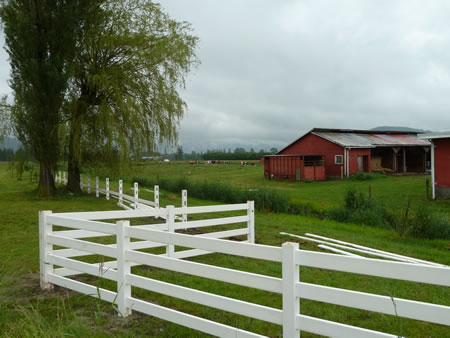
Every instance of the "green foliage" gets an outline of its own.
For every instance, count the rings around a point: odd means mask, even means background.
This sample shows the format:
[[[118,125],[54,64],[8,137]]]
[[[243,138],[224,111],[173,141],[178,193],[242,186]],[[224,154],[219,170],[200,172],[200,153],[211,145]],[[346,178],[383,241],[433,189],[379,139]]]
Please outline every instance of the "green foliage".
[[[307,216],[313,216],[318,217],[322,219],[325,215],[325,213],[321,210],[317,209],[315,206],[310,203],[290,202],[289,205],[288,212],[289,214]]]
[[[69,173],[69,184],[78,177],[78,171],[82,164],[128,162],[132,152],[135,156],[145,149],[153,150],[158,143],[164,142],[174,144],[177,138],[177,127],[186,107],[177,90],[184,87],[186,74],[199,63],[194,52],[198,39],[191,34],[191,28],[188,23],[174,21],[161,9],[160,5],[144,0],[125,0],[103,1],[99,0],[89,6],[85,14],[82,34],[77,38],[80,45],[75,56],[73,78],[66,105],[67,119],[69,123],[66,134],[68,147]]]
[[[78,29],[80,15],[79,11],[87,0],[71,1],[58,1],[46,0],[40,1],[12,0],[2,2],[0,13],[5,36],[6,48],[10,61],[11,69],[11,76],[10,85],[14,92],[14,102],[10,112],[10,119],[16,135],[22,143],[30,145],[36,159],[40,162],[41,168],[40,184],[37,190],[39,194],[46,195],[53,194],[55,189],[52,173],[59,156],[58,126],[61,121],[61,115],[60,110],[63,103],[71,71],[69,64],[75,49],[74,34]]]
[[[288,212],[289,208],[289,202],[286,197],[273,190],[267,189],[250,189],[236,188],[225,184],[205,181],[201,182],[194,182],[184,177],[172,179],[156,177],[154,180],[140,177],[133,177],[130,182],[136,182],[142,186],[151,187],[154,185],[159,185],[161,189],[177,193],[184,189],[189,190],[189,196],[195,197],[201,199],[205,199],[219,201],[226,203],[244,203],[250,200],[254,200],[256,209],[261,211],[282,212]]]
[[[450,222],[441,216],[433,214],[431,210],[422,205],[415,209],[411,208],[411,205],[409,201],[403,213],[395,212],[388,208],[379,201],[367,198],[364,194],[353,189],[349,189],[345,195],[344,202],[344,206],[330,211],[327,216],[332,219],[341,222],[345,222],[386,228],[394,230],[401,236],[409,235],[414,237],[431,239],[435,238],[450,239]]]
[[[359,193],[354,189],[349,189],[346,194],[345,197],[345,208],[350,210],[365,209],[370,209],[372,205],[371,206],[371,201],[364,196],[360,191]]]
[[[30,176],[32,176],[34,168],[32,152],[28,147],[20,147],[14,154],[10,160],[9,165],[9,169],[11,173],[11,176],[15,176],[19,180],[21,180],[24,172],[26,171],[30,171]]]
[[[414,217],[410,221],[408,230],[412,236],[421,238],[425,238],[429,239],[438,238],[450,239],[450,225],[448,221],[441,217],[432,213],[427,207],[423,206],[419,206],[415,211]]]
[[[5,149],[1,148],[0,151],[0,161],[8,161],[12,159],[14,155],[14,151],[11,149]]]
[[[178,146],[176,150],[175,156],[175,160],[183,160],[184,156],[184,152],[182,148],[182,146]]]
[[[387,176],[383,174],[379,173],[356,173],[358,174],[353,174],[348,177],[347,180],[354,181],[363,181],[377,179],[382,178],[386,178]]]

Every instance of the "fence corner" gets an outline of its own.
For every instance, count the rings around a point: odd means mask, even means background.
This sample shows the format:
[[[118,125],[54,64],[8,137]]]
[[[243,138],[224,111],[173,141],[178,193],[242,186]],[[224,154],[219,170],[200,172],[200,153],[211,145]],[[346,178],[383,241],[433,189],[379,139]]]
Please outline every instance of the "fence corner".
[[[53,251],[53,245],[48,243],[47,235],[52,232],[52,225],[47,223],[47,216],[51,215],[53,211],[39,211],[39,240],[40,262],[40,286],[42,290],[50,289],[54,288],[52,284],[48,282],[48,275],[53,269],[53,265],[48,262],[48,255]]]

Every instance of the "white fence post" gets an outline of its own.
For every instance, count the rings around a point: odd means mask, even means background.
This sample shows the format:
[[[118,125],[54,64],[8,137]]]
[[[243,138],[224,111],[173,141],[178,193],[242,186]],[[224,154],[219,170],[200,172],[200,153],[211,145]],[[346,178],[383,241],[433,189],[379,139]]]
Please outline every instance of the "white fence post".
[[[175,220],[174,207],[175,206],[169,205],[166,208],[167,212],[166,215],[166,219],[168,227],[168,232],[174,233]],[[173,257],[175,252],[175,250],[174,245],[170,244],[166,246],[166,253],[168,257]]]
[[[295,261],[295,253],[298,248],[298,243],[288,242],[282,244],[282,287],[283,331],[283,337],[299,337],[300,331],[296,326],[296,317],[300,312],[300,304],[299,299],[296,295],[296,283],[299,282],[299,267]]]
[[[138,209],[139,205],[138,187],[138,183],[136,181],[134,184],[134,208],[137,209]]]
[[[106,178],[106,200],[109,200],[110,199],[109,188],[109,178]]]
[[[52,214],[52,211],[39,211],[39,234],[40,268],[40,287],[44,290],[53,288],[53,285],[48,282],[48,273],[53,271],[53,265],[48,263],[47,255],[51,253],[53,249],[53,245],[47,243],[47,235],[52,232],[52,225],[47,223],[47,216]]]
[[[121,180],[119,180],[119,202],[117,203],[122,204],[123,204],[123,181]]]
[[[63,180],[64,184],[67,184],[66,177],[66,173],[64,170],[63,175]]]
[[[115,224],[117,224],[117,275],[117,304],[120,317],[127,317],[132,313],[131,308],[127,306],[127,301],[131,296],[131,285],[127,281],[127,275],[131,273],[131,266],[130,262],[126,260],[126,251],[130,249],[130,237],[126,233],[126,229],[130,227],[130,221],[119,221]]]
[[[87,191],[89,195],[91,191],[91,179],[89,174],[87,181]]]
[[[187,190],[182,190],[182,209],[187,208]],[[183,210],[182,215],[182,222],[187,222],[187,214],[185,210]]]
[[[248,210],[247,213],[249,219],[248,220],[248,236],[247,236],[249,244],[250,243],[255,243],[255,220],[254,205],[254,201],[249,201],[247,202],[248,206]]]
[[[98,199],[99,195],[99,178],[100,177],[96,176],[96,196]]]
[[[159,209],[160,208],[159,201],[159,187],[160,186],[156,185],[154,187],[154,195],[155,209]],[[155,216],[155,219],[160,218],[157,216]]]

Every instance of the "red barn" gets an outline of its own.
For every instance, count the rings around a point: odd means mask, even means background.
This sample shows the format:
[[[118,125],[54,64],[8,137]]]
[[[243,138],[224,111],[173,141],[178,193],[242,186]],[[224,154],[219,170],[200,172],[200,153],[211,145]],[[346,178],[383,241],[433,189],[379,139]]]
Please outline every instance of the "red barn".
[[[327,177],[337,177],[348,176],[352,174],[375,171],[396,173],[397,172],[425,172],[430,145],[427,140],[418,139],[416,132],[394,131],[387,132],[364,130],[332,129],[315,128],[310,131],[284,148],[274,156],[265,157],[265,176],[275,178],[279,171],[271,171],[271,162],[277,157],[289,155],[291,159],[295,156],[310,157],[317,161],[323,161],[324,173]],[[284,164],[287,167],[299,169],[293,159]],[[300,174],[295,176],[297,180],[302,179]]]
[[[431,151],[432,183],[432,189],[433,199],[438,198],[450,198],[450,132],[441,132],[437,133],[423,134],[418,138],[430,140],[432,144]]]

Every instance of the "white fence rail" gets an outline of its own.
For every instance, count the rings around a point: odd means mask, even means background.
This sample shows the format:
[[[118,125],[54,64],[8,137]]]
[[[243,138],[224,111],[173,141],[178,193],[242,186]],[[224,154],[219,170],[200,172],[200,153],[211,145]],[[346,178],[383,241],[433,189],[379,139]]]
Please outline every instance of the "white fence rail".
[[[123,193],[123,181],[119,179],[119,191],[117,192],[110,189],[110,179],[106,177],[105,184],[105,189],[101,188],[98,175],[95,179],[95,186],[91,186],[91,177],[87,175],[87,182],[83,184],[83,178],[80,174],[80,190],[86,189],[87,193],[91,193],[91,189],[95,188],[96,197],[100,197],[100,193],[104,195],[108,201],[112,197],[118,199],[118,205],[127,210],[134,209],[138,209],[146,206],[154,208],[159,208],[159,187],[155,185],[153,190],[154,196],[154,201],[150,201],[145,199],[140,199],[138,193],[138,184],[134,182],[134,194],[133,196]],[[55,182],[62,184],[67,184],[66,173],[59,171],[55,173]],[[182,193],[182,206],[187,207],[187,191],[183,190]],[[186,215],[182,215],[183,221]]]
[[[116,224],[98,221],[104,219],[110,220],[128,218],[159,217],[165,221],[164,223],[152,224],[142,224],[133,226],[133,230],[138,231],[150,229],[156,230],[160,233],[169,232],[173,233],[182,229],[210,227],[214,226],[247,223],[244,228],[203,233],[195,236],[201,236],[209,238],[226,238],[238,236],[247,236],[246,242],[254,242],[254,218],[250,215],[254,215],[254,201],[249,202],[232,206],[226,205],[210,207],[203,207],[203,213],[234,211],[245,211],[247,215],[208,219],[186,222],[177,222],[177,214],[188,213],[199,213],[199,207],[191,208],[175,208],[169,205],[167,208],[153,209],[95,212],[63,213],[56,214],[46,213],[47,222],[57,226],[72,228],[72,230],[65,230],[55,231],[46,235],[46,241],[51,244],[70,248],[52,251],[53,253],[66,258],[77,257],[92,254],[92,253],[117,258],[114,252],[117,245],[113,244],[104,245],[82,240],[86,238],[105,237],[118,234]],[[133,241],[130,246],[133,250],[166,247],[166,256],[180,258],[192,257],[210,253],[211,251],[194,249],[174,252],[174,244],[163,244],[152,239],[148,240]],[[56,269],[55,273],[62,276],[75,275],[76,271],[64,269]],[[118,263],[115,261],[107,262],[108,267],[116,268]],[[181,245],[183,243],[175,243]]]
[[[145,199],[139,198],[139,186],[137,182],[134,182],[132,190],[133,190],[133,196],[124,193],[123,180],[118,180],[118,192],[110,190],[110,179],[106,177],[105,184],[105,189],[101,189],[98,175],[95,180],[95,191],[96,197],[100,197],[100,194],[104,194],[108,201],[111,197],[117,199],[118,201],[117,205],[126,210],[155,208],[156,209],[160,209],[160,195],[159,186],[155,185],[152,191],[148,190],[149,192],[153,192],[153,196],[154,200],[152,201]],[[176,216],[176,219],[185,222],[188,220],[186,209],[188,205],[187,190],[181,190],[181,209],[180,216]],[[83,184],[83,178],[80,174],[80,189],[85,188],[88,194],[91,192],[91,177],[87,175],[87,184]],[[59,172],[59,177],[56,173],[57,181],[66,184],[64,171],[64,180],[61,179],[61,172]],[[155,216],[156,218],[165,216]],[[252,235],[253,239],[254,235]]]
[[[270,246],[224,240],[219,238],[247,234],[250,243],[254,235],[254,221],[253,202],[245,204],[201,207],[190,207],[119,211],[53,214],[49,211],[42,211],[39,218],[40,232],[41,285],[44,290],[54,284],[97,297],[98,293],[104,301],[117,303],[120,316],[127,316],[134,310],[214,335],[228,337],[256,337],[256,334],[153,304],[133,297],[131,288],[135,287],[215,308],[282,326],[284,337],[298,337],[300,330],[336,337],[396,337],[389,334],[329,321],[300,314],[300,298],[301,298],[450,326],[450,306],[433,304],[300,282],[299,267],[303,266],[432,284],[450,287],[450,268],[438,267],[347,256],[299,250],[297,243],[285,243],[281,248]],[[131,266],[144,265],[281,294],[283,301],[282,309],[273,308],[151,279],[131,272]],[[178,259],[208,252],[214,252],[282,263],[282,278],[268,276]],[[239,222],[248,222],[249,228],[196,235],[174,233],[179,228],[202,227],[201,221],[176,222],[175,215],[230,211],[247,210],[247,215],[205,221],[206,226]],[[115,292],[98,288],[66,277],[81,273],[88,274],[117,282],[117,288]],[[116,224],[99,221],[103,219],[121,219],[157,216],[166,217],[165,224],[130,225],[130,221],[119,220]],[[116,259],[105,263],[91,264],[72,259],[78,255],[98,254]],[[85,241],[83,237],[115,236],[116,243],[107,245]],[[135,250],[160,246],[166,248],[166,254],[159,255]],[[54,225],[78,230],[53,230]],[[176,246],[183,246],[191,249],[176,252]],[[61,246],[66,248],[54,250],[53,245]]]
[[[123,180],[118,180],[118,190],[117,192],[110,189],[110,178],[105,178],[105,187],[104,189],[100,187],[99,177],[97,176],[95,180],[95,191],[96,197],[100,197],[100,193],[104,195],[108,201],[111,197],[118,200],[118,205],[127,210],[148,208],[148,207],[157,209],[160,207],[159,198],[159,186],[155,185],[154,188],[153,193],[154,201],[139,198],[139,188],[138,183],[135,182],[133,186],[133,196],[124,193]],[[83,183],[83,178],[80,174],[80,189],[86,188],[87,193],[90,193],[92,188],[91,183],[91,177],[87,175],[87,184]],[[182,191],[183,203],[187,206],[187,191],[184,195]],[[61,183],[61,179],[59,175],[58,183]],[[186,196],[186,201],[184,201],[184,196]]]

